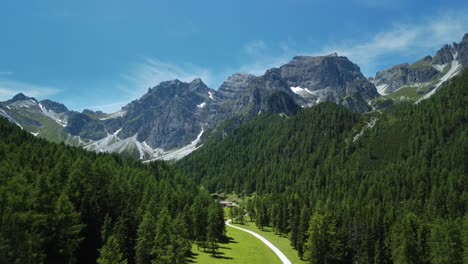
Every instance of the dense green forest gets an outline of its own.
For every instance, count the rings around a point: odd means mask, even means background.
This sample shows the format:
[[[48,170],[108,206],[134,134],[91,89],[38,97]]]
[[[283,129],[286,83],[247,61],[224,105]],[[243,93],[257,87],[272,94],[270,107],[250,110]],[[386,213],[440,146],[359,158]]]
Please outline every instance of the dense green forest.
[[[243,206],[259,227],[272,226],[277,233],[287,234],[301,257],[311,263],[468,263],[468,153],[468,72],[466,71],[431,98],[418,104],[402,103],[390,106],[385,110],[359,115],[331,103],[324,103],[302,111],[293,117],[261,115],[253,122],[234,130],[222,140],[215,136],[200,149],[173,167],[163,162],[155,162],[148,165],[114,155],[90,153],[81,149],[50,143],[35,137],[4,119],[0,119],[0,263],[186,263],[193,242],[214,251],[217,243],[224,235],[223,209],[210,197],[209,192],[232,192],[253,197]]]
[[[216,244],[224,235],[224,221],[222,208],[212,200],[209,194],[165,163],[159,161],[146,166],[137,161],[121,158],[115,155],[90,153],[80,149],[52,143],[36,138],[4,119],[0,119],[0,263],[100,263],[185,263],[193,241],[215,248]]]
[[[294,117],[260,116],[253,122],[237,129],[220,141],[215,137],[201,148],[177,164],[189,177],[204,185],[212,192],[236,193],[254,197],[245,206],[249,214],[259,227],[273,226],[277,233],[288,234],[292,244],[302,258],[312,263],[468,263],[468,176],[468,70],[453,80],[434,96],[418,104],[402,103],[391,105],[384,111],[375,111],[360,116],[331,103],[324,103],[304,110]]]

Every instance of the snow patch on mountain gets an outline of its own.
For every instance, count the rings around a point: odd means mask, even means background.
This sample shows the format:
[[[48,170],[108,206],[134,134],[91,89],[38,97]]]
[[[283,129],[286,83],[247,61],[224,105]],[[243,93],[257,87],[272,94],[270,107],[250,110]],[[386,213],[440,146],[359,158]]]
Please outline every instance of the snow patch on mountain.
[[[112,134],[115,135],[116,135],[123,129],[121,128],[119,129]]]
[[[315,92],[311,91],[310,90],[306,88],[302,88],[298,86],[299,87],[290,87],[291,91],[301,96],[303,96],[308,93],[308,94],[315,95]]]
[[[204,109],[202,108],[206,108],[204,107],[208,104],[205,102],[202,103],[197,105],[197,108]]]
[[[213,100],[214,98],[213,97],[213,93],[210,91],[208,92],[209,98]]]

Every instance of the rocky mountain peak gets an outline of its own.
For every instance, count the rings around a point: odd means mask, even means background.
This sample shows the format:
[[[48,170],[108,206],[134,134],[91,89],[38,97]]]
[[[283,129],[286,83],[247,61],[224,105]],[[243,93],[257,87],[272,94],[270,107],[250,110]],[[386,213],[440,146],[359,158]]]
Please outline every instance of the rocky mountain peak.
[[[437,52],[433,59],[433,63],[441,65],[448,63],[449,63],[454,59],[453,54],[454,53],[451,45],[446,44],[439,50]]]
[[[228,79],[224,82],[231,83],[244,83],[251,79],[255,77],[254,75],[242,73],[236,73],[228,77]]]
[[[31,97],[29,97],[23,94],[23,93],[19,93],[17,94],[11,99],[6,102],[11,103],[12,103],[20,101],[32,100],[36,102],[37,104],[37,100],[35,98]]]
[[[203,82],[200,78],[196,78],[194,79],[190,82],[190,84],[195,85],[205,84]]]
[[[468,33],[465,33],[462,39],[462,43],[464,43],[468,42]]]
[[[190,82],[188,86],[189,90],[191,90],[195,91],[200,90],[204,92],[205,90],[209,89],[207,85],[199,78],[196,78]]]
[[[281,77],[287,82],[290,87],[301,87],[313,90],[322,89],[328,87],[340,88],[342,89],[351,82],[357,79],[364,79],[359,67],[343,56],[339,56],[336,54],[325,56],[319,56],[315,57],[309,56],[295,56],[292,61],[280,67]]]
[[[48,110],[51,110],[55,112],[56,113],[64,113],[69,112],[69,109],[63,104],[47,99],[43,100],[39,102]]]
[[[237,73],[228,77],[228,79],[222,83],[217,92],[217,95],[223,97],[230,97],[234,95],[233,93],[245,90],[248,86],[248,85],[255,77],[256,76],[249,74]]]

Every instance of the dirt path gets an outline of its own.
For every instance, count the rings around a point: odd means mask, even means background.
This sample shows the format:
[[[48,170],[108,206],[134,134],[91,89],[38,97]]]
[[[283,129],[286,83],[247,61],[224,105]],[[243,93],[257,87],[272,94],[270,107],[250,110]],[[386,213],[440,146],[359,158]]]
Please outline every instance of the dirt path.
[[[227,220],[226,223],[227,226],[246,232],[254,236],[260,240],[272,250],[279,258],[282,262],[284,264],[291,264],[291,262],[279,249],[266,239],[262,236],[252,231],[242,228],[235,226],[231,224],[231,220]]]

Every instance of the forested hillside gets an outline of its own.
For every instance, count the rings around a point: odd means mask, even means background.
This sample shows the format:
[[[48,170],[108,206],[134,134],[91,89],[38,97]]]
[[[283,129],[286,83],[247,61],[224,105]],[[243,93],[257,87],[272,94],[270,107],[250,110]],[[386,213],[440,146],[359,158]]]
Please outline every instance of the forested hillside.
[[[330,103],[321,104],[304,110],[295,117],[261,116],[252,123],[237,129],[222,140],[214,139],[178,164],[187,175],[206,186],[212,192],[235,192],[245,195],[253,195],[252,203],[245,205],[259,227],[270,225],[279,233],[286,233],[300,256],[312,263],[468,263],[468,174],[468,71],[454,79],[432,97],[418,104],[402,103],[390,107],[384,112],[376,111],[360,116]]]
[[[223,234],[224,228],[222,207],[213,202],[209,195],[172,168],[161,162],[144,165],[137,161],[121,158],[115,155],[90,153],[78,148],[73,148],[51,143],[36,138],[0,117],[0,263],[123,263],[185,263],[191,249],[191,242],[195,240],[215,243]]]

